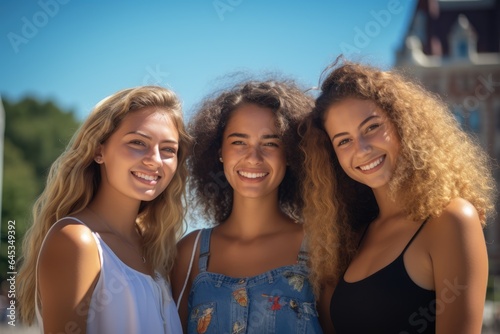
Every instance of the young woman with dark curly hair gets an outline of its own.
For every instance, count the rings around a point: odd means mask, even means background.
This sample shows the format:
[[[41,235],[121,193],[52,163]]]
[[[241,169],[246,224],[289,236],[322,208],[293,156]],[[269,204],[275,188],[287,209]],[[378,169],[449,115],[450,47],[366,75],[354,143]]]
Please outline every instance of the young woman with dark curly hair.
[[[177,301],[182,323],[186,333],[291,333],[300,328],[303,333],[321,333],[312,287],[308,280],[307,255],[301,216],[302,202],[300,187],[302,159],[297,131],[298,124],[311,109],[313,100],[291,81],[270,80],[257,82],[247,81],[204,101],[187,128],[195,141],[192,154],[188,161],[192,201],[198,205],[198,213],[214,227],[190,233],[178,244],[178,256],[172,279],[174,297]]]
[[[488,272],[486,247],[482,228],[493,207],[494,183],[486,154],[459,126],[445,104],[422,88],[392,71],[385,72],[375,68],[345,61],[334,64],[323,82],[315,107],[301,129],[303,137],[302,148],[306,155],[304,193],[305,202],[304,215],[310,249],[312,281],[317,291],[325,287],[336,285],[330,305],[331,318],[337,334],[350,333],[480,333]]]

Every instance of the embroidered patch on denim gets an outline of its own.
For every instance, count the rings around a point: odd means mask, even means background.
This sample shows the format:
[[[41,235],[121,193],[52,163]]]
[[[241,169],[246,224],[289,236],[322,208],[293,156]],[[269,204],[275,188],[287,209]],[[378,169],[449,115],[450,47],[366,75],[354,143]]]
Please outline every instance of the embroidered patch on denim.
[[[244,325],[239,323],[240,322],[236,322],[233,324],[232,333],[233,334],[238,334],[243,332],[245,328],[245,326]]]
[[[248,299],[247,292],[245,288],[240,288],[242,289],[235,290],[232,294],[233,296],[240,306],[244,306],[244,307],[248,306]]]
[[[297,274],[292,272],[287,272],[283,274],[287,279],[290,286],[295,290],[299,292],[301,292],[302,289],[304,285],[305,277],[302,275]]]
[[[208,308],[203,311],[203,315],[198,319],[197,328],[197,333],[202,334],[206,332],[211,321],[212,317],[213,308]]]
[[[312,303],[304,303],[302,304],[304,313],[312,315],[316,315],[317,313],[316,308],[315,310],[315,305]]]
[[[280,297],[278,296],[274,297],[270,297],[269,300],[271,303],[272,301],[271,310],[276,311],[281,309],[281,306],[279,302],[280,301]]]

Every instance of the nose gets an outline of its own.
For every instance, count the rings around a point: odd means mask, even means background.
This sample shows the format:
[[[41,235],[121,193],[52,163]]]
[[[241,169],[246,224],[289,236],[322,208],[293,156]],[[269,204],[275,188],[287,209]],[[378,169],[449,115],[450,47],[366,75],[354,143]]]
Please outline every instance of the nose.
[[[249,162],[256,165],[261,163],[263,161],[262,154],[262,153],[259,147],[255,146],[253,146],[248,149],[248,150],[246,158],[248,162]]]
[[[155,147],[151,147],[147,152],[144,157],[143,161],[145,165],[153,167],[157,167],[161,166],[162,160],[159,148]]]
[[[356,153],[361,156],[363,155],[371,152],[372,148],[369,142],[369,141],[362,137],[360,137],[355,141],[356,149]]]

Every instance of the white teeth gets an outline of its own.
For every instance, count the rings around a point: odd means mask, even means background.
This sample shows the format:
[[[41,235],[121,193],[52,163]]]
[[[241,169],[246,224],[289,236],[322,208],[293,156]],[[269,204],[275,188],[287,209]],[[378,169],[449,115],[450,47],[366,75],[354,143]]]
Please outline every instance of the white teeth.
[[[368,165],[358,167],[361,169],[361,170],[366,171],[370,170],[374,168],[380,164],[384,159],[384,157],[380,157],[380,158],[373,162]]]
[[[140,178],[144,179],[148,181],[156,181],[158,178],[158,176],[152,176],[145,174],[137,172],[134,172],[134,176],[135,175]]]
[[[269,173],[252,173],[240,171],[238,173],[243,176],[247,178],[249,178],[253,179],[266,176]]]

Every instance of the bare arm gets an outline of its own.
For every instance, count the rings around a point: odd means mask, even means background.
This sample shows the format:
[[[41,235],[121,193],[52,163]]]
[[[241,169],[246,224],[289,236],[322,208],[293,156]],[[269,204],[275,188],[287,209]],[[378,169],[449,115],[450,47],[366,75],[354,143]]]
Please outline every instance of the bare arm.
[[[436,292],[436,333],[440,334],[447,333],[481,333],[482,319],[486,290],[488,271],[488,263],[486,247],[484,236],[476,209],[468,201],[461,199],[454,199],[448,206],[440,217],[436,218],[431,228],[432,239],[430,243],[430,254],[432,259]]]
[[[195,241],[198,231],[193,231],[181,240],[179,242],[177,246],[177,258],[171,273],[172,293],[175,302],[177,303],[187,275],[190,262]],[[198,271],[198,266],[199,248],[197,248],[195,254],[191,272],[181,300],[179,301],[178,310],[184,332],[187,333],[188,309],[188,296],[190,292],[192,282]]]
[[[48,235],[40,253],[38,268],[38,287],[41,300],[44,333],[74,332],[85,333],[89,301],[100,271],[100,262],[97,247],[90,230],[86,227],[71,220],[61,222]]]

